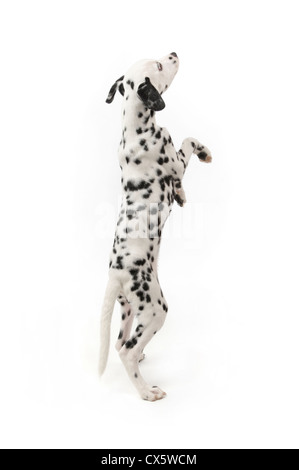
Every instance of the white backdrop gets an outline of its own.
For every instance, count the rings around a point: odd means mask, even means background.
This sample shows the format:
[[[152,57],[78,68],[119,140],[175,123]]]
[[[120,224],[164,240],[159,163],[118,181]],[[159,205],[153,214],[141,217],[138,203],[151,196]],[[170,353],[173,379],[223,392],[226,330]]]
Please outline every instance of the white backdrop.
[[[299,95],[297,2],[291,0],[209,1],[112,1],[0,1],[0,33],[1,215],[1,357],[0,447],[188,448],[299,447],[298,313],[298,123]],[[157,115],[157,121],[169,129],[177,149],[185,136],[196,137],[210,148],[214,158],[211,166],[192,160],[185,178],[187,208],[175,207],[161,248],[160,280],[169,305],[168,320],[148,349],[142,369],[147,379],[168,391],[167,399],[152,404],[140,400],[128,379],[112,346],[106,375],[100,381],[97,375],[100,309],[107,277],[107,268],[120,194],[120,172],[116,155],[120,134],[120,94],[109,107],[105,101],[110,86],[137,59],[162,57],[173,50],[180,56],[180,70],[165,98],[166,108]],[[115,309],[112,328],[112,344],[117,335],[119,312]]]

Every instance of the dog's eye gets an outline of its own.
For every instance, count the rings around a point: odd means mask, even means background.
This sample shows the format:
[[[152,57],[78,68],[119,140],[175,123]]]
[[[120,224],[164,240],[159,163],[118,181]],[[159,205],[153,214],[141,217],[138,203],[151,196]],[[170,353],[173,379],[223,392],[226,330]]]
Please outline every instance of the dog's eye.
[[[162,71],[163,69],[163,67],[161,63],[157,62],[157,67],[159,71]]]

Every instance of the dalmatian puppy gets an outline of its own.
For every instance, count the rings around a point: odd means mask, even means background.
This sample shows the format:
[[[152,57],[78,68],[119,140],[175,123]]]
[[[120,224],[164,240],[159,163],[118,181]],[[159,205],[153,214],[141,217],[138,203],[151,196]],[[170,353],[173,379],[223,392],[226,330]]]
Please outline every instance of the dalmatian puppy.
[[[108,356],[110,337],[110,326],[115,300],[119,301],[121,308],[121,325],[116,348],[130,378],[142,398],[151,401],[162,399],[166,394],[160,387],[148,384],[141,375],[138,364],[144,357],[143,351],[145,347],[162,326],[165,320],[168,308],[158,280],[157,265],[162,229],[175,201],[182,207],[185,202],[185,195],[182,185],[182,180],[190,158],[193,153],[203,162],[211,162],[211,155],[208,149],[194,138],[185,138],[179,151],[175,150],[169,131],[156,123],[156,113],[166,107],[162,95],[170,86],[179,68],[179,60],[177,54],[173,52],[159,60],[143,60],[132,66],[125,75],[118,79],[111,88],[106,103],[111,103],[118,91],[123,96],[122,115],[122,137],[118,153],[122,176],[123,197],[110,260],[109,279],[103,304],[101,320],[100,375],[104,372]],[[131,332],[134,318],[136,324]]]

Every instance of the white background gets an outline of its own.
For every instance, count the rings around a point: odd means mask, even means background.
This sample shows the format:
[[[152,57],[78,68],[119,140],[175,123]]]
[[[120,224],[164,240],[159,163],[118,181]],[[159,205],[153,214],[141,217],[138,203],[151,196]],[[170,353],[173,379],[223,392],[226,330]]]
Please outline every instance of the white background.
[[[49,1],[0,1],[1,87],[0,120],[1,138],[1,327],[0,336],[1,384],[0,447],[190,448],[299,447],[298,310],[298,171],[299,167],[298,134],[299,95],[297,2],[289,0],[209,1]],[[195,136],[212,150],[214,160],[210,166],[192,159],[184,183],[188,201],[181,226],[181,208],[175,207],[161,250],[160,280],[170,308],[166,323],[147,350],[147,359],[141,367],[146,378],[167,391],[167,399],[153,403],[139,400],[112,346],[107,371],[102,380],[97,377],[100,308],[107,278],[107,268],[120,194],[120,173],[116,152],[120,137],[120,94],[109,107],[105,102],[109,88],[137,59],[162,57],[175,50],[181,59],[180,70],[165,98],[167,108],[157,115],[157,121],[168,128],[178,149],[184,137]],[[119,312],[115,309],[112,328],[112,344],[118,333]]]

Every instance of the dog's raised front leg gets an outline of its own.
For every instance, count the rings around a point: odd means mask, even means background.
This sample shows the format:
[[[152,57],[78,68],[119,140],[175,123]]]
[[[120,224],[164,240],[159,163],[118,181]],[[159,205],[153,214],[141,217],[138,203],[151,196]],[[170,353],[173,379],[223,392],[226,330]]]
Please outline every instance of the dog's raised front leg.
[[[176,177],[174,177],[175,187],[175,199],[177,203],[182,207],[186,201],[185,193],[182,184],[182,179],[189,162],[190,158],[193,153],[198,156],[201,161],[208,163],[212,161],[211,153],[208,148],[203,145],[197,140],[193,138],[185,138],[180,149],[177,153]]]
[[[183,174],[189,162],[190,156],[191,158],[192,153],[196,154],[201,161],[208,163],[212,161],[211,153],[207,147],[206,147],[197,140],[193,138],[186,138],[183,142],[181,148],[178,152],[178,157],[183,164],[184,169]]]

